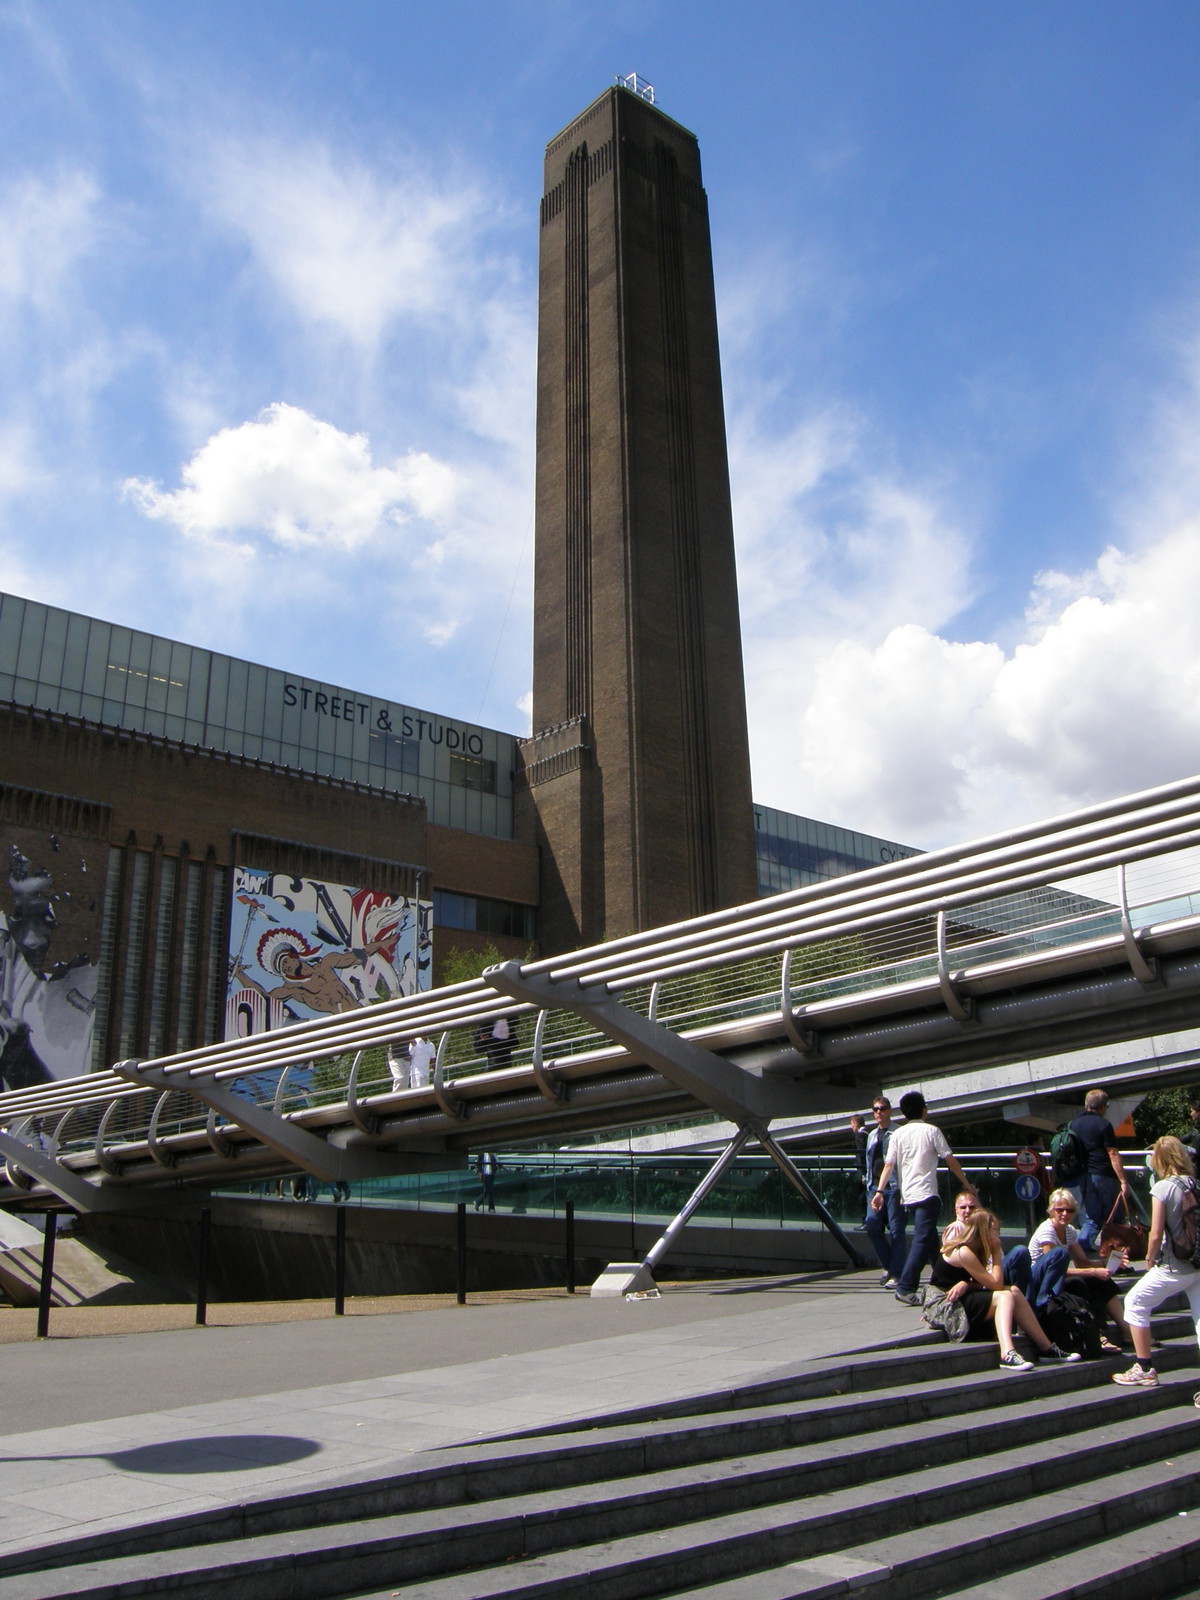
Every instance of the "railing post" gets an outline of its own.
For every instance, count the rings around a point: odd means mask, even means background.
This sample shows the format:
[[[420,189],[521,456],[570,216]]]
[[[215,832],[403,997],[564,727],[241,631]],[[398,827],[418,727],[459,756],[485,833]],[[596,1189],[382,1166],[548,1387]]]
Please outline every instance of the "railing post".
[[[203,1207],[200,1214],[199,1257],[198,1261],[195,1320],[196,1326],[205,1326],[207,1315],[209,1266],[212,1214],[210,1207]]]
[[[334,1314],[343,1317],[345,1309],[346,1253],[346,1207],[344,1203],[337,1205],[335,1213],[335,1291]]]
[[[467,1273],[466,1220],[467,1210],[466,1201],[460,1201],[457,1207],[456,1254],[456,1296],[458,1305],[465,1305],[467,1293]]]
[[[55,1246],[58,1222],[58,1213],[46,1213],[39,1290],[36,1336],[40,1339],[48,1338],[52,1293]]]
[[[576,1290],[575,1254],[575,1221],[573,1200],[567,1199],[565,1203],[565,1218],[566,1292],[570,1295],[574,1295]]]

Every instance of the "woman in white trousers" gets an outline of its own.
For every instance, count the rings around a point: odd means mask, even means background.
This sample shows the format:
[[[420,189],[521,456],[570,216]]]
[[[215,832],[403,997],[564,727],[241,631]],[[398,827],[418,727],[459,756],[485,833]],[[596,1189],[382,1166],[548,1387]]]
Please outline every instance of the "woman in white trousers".
[[[1122,1386],[1155,1387],[1159,1378],[1151,1362],[1150,1315],[1157,1306],[1174,1295],[1186,1295],[1200,1342],[1200,1271],[1176,1247],[1184,1226],[1184,1197],[1194,1189],[1194,1170],[1191,1156],[1178,1138],[1167,1135],[1157,1140],[1147,1159],[1156,1180],[1151,1189],[1152,1209],[1151,1228],[1147,1246],[1147,1271],[1125,1295],[1124,1308],[1137,1359],[1131,1369],[1113,1375],[1113,1381]]]

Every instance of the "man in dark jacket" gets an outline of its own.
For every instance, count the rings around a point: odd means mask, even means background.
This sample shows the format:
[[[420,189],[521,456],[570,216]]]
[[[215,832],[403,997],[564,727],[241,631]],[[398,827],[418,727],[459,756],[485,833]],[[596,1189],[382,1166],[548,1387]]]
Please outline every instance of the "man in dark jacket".
[[[883,1271],[881,1286],[894,1289],[907,1254],[906,1221],[900,1198],[899,1182],[893,1174],[885,1191],[883,1207],[877,1211],[868,1206],[864,1226]],[[871,1108],[875,1124],[866,1139],[864,1156],[868,1196],[874,1194],[883,1168],[887,1161],[888,1148],[893,1130],[891,1120],[891,1103],[886,1097],[878,1095]]]
[[[1087,1156],[1085,1169],[1081,1182],[1083,1202],[1086,1219],[1080,1230],[1079,1243],[1086,1249],[1092,1249],[1119,1196],[1123,1196],[1128,1207],[1129,1188],[1112,1126],[1105,1115],[1108,1104],[1107,1092],[1093,1088],[1085,1097],[1085,1112],[1071,1122],[1070,1127],[1084,1146]]]

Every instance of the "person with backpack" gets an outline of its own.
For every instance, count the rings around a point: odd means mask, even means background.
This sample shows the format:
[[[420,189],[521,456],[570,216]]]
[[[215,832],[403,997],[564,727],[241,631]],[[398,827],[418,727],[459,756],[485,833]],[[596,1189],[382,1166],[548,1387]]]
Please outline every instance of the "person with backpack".
[[[1127,1212],[1129,1205],[1129,1188],[1112,1126],[1105,1114],[1108,1104],[1107,1092],[1097,1088],[1087,1092],[1084,1112],[1070,1123],[1069,1130],[1081,1144],[1086,1156],[1081,1183],[1082,1206],[1086,1219],[1080,1231],[1079,1243],[1086,1251],[1093,1248],[1100,1232],[1111,1215],[1119,1196],[1124,1199]],[[1056,1169],[1056,1183],[1071,1188],[1071,1180]]]
[[[1126,1387],[1156,1387],[1159,1379],[1151,1361],[1150,1317],[1155,1307],[1179,1293],[1187,1297],[1200,1343],[1200,1243],[1197,1226],[1197,1197],[1192,1158],[1177,1137],[1167,1135],[1157,1140],[1147,1158],[1156,1180],[1151,1189],[1152,1213],[1146,1260],[1148,1269],[1125,1295],[1125,1319],[1132,1333],[1136,1362],[1127,1371],[1113,1374],[1113,1382]]]

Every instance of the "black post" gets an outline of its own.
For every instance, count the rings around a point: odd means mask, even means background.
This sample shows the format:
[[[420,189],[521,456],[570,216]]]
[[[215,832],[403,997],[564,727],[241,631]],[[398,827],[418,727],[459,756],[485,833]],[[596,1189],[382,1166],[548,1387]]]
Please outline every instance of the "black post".
[[[576,1288],[575,1261],[575,1233],[574,1202],[568,1198],[565,1202],[566,1259],[566,1289],[568,1294],[574,1295]]]
[[[195,1322],[196,1326],[206,1326],[208,1294],[208,1281],[212,1215],[210,1207],[203,1207],[200,1214],[200,1229],[196,1300]]]
[[[456,1287],[458,1305],[466,1305],[467,1283],[467,1274],[466,1221],[467,1207],[465,1202],[458,1202],[457,1211]]]
[[[48,1337],[52,1292],[55,1247],[58,1219],[56,1212],[46,1214],[40,1278],[36,1335],[40,1340]]]
[[[345,1306],[346,1256],[346,1208],[343,1203],[336,1207],[335,1256],[335,1296],[334,1315],[344,1316]]]

